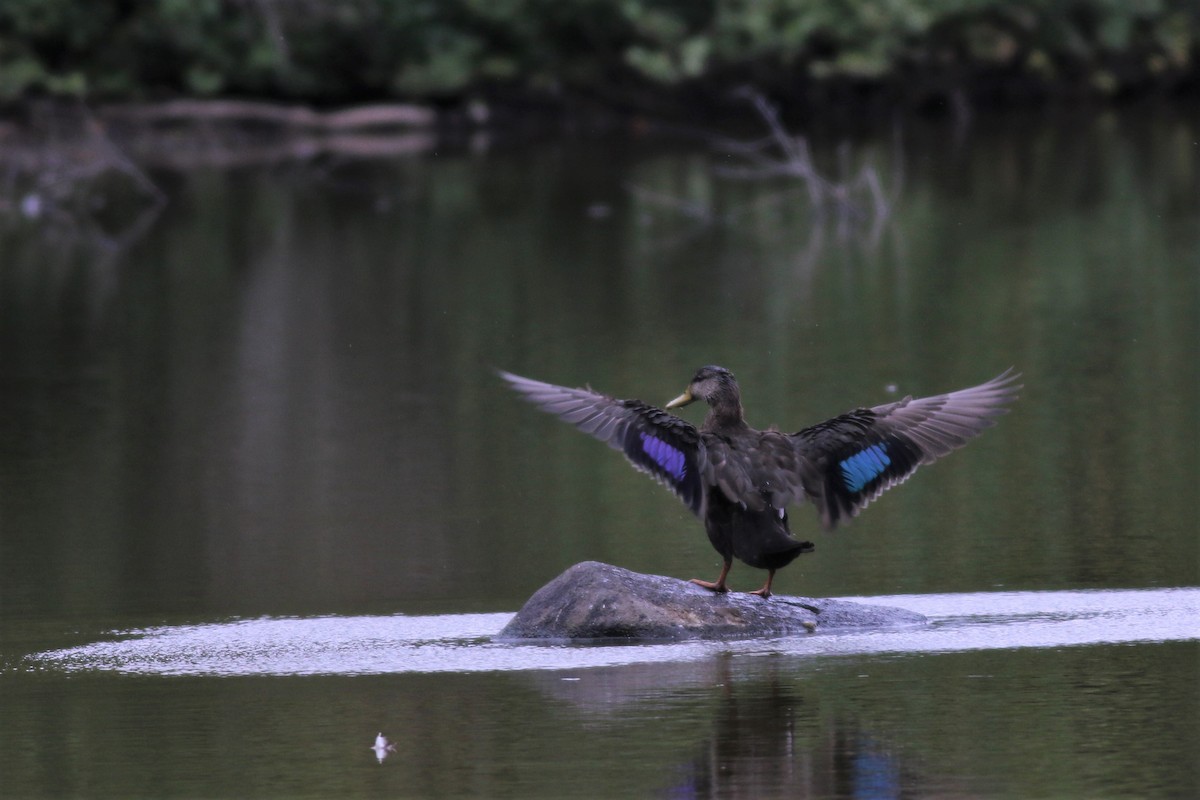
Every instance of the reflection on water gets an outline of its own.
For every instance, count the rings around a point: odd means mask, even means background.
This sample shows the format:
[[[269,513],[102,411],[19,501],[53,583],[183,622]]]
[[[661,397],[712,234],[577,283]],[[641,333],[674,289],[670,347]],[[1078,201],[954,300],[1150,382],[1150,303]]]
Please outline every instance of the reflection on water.
[[[720,652],[751,656],[770,654],[802,657],[1004,649],[1200,639],[1200,589],[1017,593],[859,598],[870,603],[899,606],[927,615],[931,625],[869,631],[826,632],[803,637],[634,645],[582,645],[504,644],[490,640],[512,618],[509,614],[288,619],[263,619],[118,632],[120,638],[33,656],[29,662],[43,668],[169,675],[345,675],[364,674],[583,669],[625,664],[696,661]]]
[[[797,688],[789,675],[772,669],[767,676],[749,684],[734,682],[727,659],[721,659],[725,674],[721,678],[719,699],[711,711],[710,732],[690,760],[674,767],[672,779],[660,794],[669,798],[735,797],[754,798],[768,796],[894,798],[920,795],[929,787],[912,767],[905,768],[898,751],[860,727],[851,715],[822,720],[822,705],[818,697]]]
[[[816,595],[1189,585],[1199,582],[1191,495],[1198,462],[1194,349],[1198,328],[1196,125],[1175,117],[1150,130],[1134,117],[1080,125],[989,130],[959,152],[922,127],[906,136],[904,191],[879,250],[831,246],[797,267],[817,226],[802,203],[771,208],[672,248],[624,192],[627,183],[740,203],[778,187],[716,181],[706,152],[647,144],[556,145],[528,152],[335,165],[331,175],[207,171],[173,176],[175,201],[119,268],[72,260],[50,264],[36,240],[0,231],[0,476],[5,532],[0,548],[0,596],[8,613],[41,618],[140,615],[216,616],[512,609],[568,564],[594,557],[644,572],[689,576],[712,566],[712,550],[688,513],[604,448],[527,414],[496,381],[491,366],[659,402],[675,395],[698,364],[723,363],[739,374],[751,423],[799,427],[901,393],[928,394],[975,383],[1012,364],[1025,372],[1023,399],[994,435],[889,493],[837,537],[823,537],[805,508],[794,519],[818,549],[806,567],[781,574],[780,591]],[[599,200],[614,212],[600,221],[585,214]]]
[[[1086,797],[1200,797],[1200,661],[1195,590],[1200,581],[1194,488],[1200,464],[1195,344],[1200,338],[1200,125],[1193,107],[1148,112],[983,121],[956,137],[940,123],[906,121],[899,137],[864,135],[851,152],[903,181],[879,239],[819,218],[775,183],[721,181],[710,153],[687,144],[640,141],[547,142],[526,150],[320,165],[319,170],[211,169],[154,176],[171,200],[138,243],[102,255],[7,225],[0,233],[0,780],[11,796],[557,797],[786,794]],[[661,402],[701,364],[716,362],[737,371],[752,424],[800,426],[900,393],[944,392],[1017,365],[1027,389],[997,433],[889,494],[836,536],[821,534],[805,508],[794,519],[817,552],[780,576],[780,593],[872,596],[931,616],[926,628],[770,640],[619,647],[512,646],[490,642],[510,610],[568,565],[591,558],[680,578],[715,570],[711,548],[687,511],[605,448],[524,409],[495,380],[492,366]],[[629,185],[702,205],[735,222],[697,228],[630,195]],[[822,172],[838,175],[838,144],[808,130]],[[370,742],[380,731],[395,747],[380,764]],[[757,576],[734,569],[734,588],[754,588]]]
[[[17,690],[0,734],[0,761],[18,793],[152,795],[167,782],[174,796],[283,796],[700,797],[1099,796],[1186,797],[1200,787],[1194,746],[1200,729],[1200,589],[1019,593],[870,598],[921,611],[932,619],[927,627],[757,640],[649,645],[517,645],[492,642],[509,614],[262,619],[118,632],[114,639],[32,656],[0,679]],[[53,730],[57,748],[26,757],[15,731]],[[166,776],[145,765],[150,751],[159,754]]]
[[[661,664],[599,669],[588,674],[586,681],[564,681],[558,673],[529,677],[530,683],[589,723],[618,720],[647,705],[663,716],[682,712],[695,728],[696,740],[681,751],[677,760],[663,768],[664,777],[653,793],[666,798],[787,796],[792,797],[894,797],[920,794],[928,785],[913,764],[904,764],[902,749],[880,739],[852,712],[832,709],[819,690],[807,688],[776,661],[747,669],[729,652],[674,668]]]
[[[762,661],[749,668],[733,653],[727,652],[690,663],[677,665],[655,664],[600,668],[588,673],[585,679],[564,679],[561,673],[531,674],[526,681],[591,724],[614,721],[639,712],[664,716],[684,710],[686,721],[694,726],[699,739],[681,753],[679,760],[663,768],[666,781],[656,788],[656,794],[668,798],[793,796],[802,797],[897,797],[902,792],[919,795],[923,784],[913,767],[902,763],[901,749],[879,739],[855,714],[840,710],[833,712],[819,690],[804,687],[780,661]]]
[[[1094,730],[1087,726],[1130,713],[1150,715],[1134,726],[1149,732],[1174,691],[1183,690],[1177,699],[1190,707],[1198,700],[1197,687],[1178,683],[1198,677],[1194,649],[1163,654],[1157,675],[1137,682],[1137,695],[1113,705],[1090,695],[1093,686],[1113,688],[1095,677],[1106,658],[1119,673],[1131,666],[1130,650],[1048,649],[1024,666],[1014,651],[962,653],[937,659],[843,657],[826,661],[772,657],[746,659],[732,649],[687,663],[647,663],[585,671],[522,672],[521,680],[552,701],[595,740],[608,731],[658,737],[660,749],[642,740],[628,762],[635,769],[650,753],[664,775],[650,781],[658,795],[668,797],[822,797],[979,796],[1045,794],[1052,796],[1152,796],[1198,785],[1196,770],[1167,764],[1148,743],[1125,743],[1130,731]],[[1124,749],[1099,776],[1087,762],[1088,747]],[[1001,735],[1004,725],[1018,724],[1022,740],[1015,744]],[[1013,697],[1016,686],[1043,693],[1038,699]],[[1073,736],[1087,737],[1084,752],[1071,753]],[[1059,674],[1086,676],[1077,689]],[[1195,722],[1174,734],[1196,730]]]

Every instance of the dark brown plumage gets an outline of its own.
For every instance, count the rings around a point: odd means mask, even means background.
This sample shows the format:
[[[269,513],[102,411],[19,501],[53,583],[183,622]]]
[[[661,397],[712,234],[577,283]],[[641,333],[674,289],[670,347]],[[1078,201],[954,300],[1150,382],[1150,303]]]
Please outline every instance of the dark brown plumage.
[[[755,568],[768,569],[767,582],[753,594],[769,598],[774,573],[814,546],[791,537],[786,509],[791,504],[812,501],[826,530],[857,514],[884,491],[908,478],[921,464],[928,464],[962,445],[988,427],[1017,396],[1019,375],[1010,370],[983,384],[943,395],[914,399],[910,397],[872,408],[861,408],[791,434],[751,428],[744,420],[740,391],[732,373],[722,367],[708,366],[699,369],[683,394],[665,405],[668,410],[702,399],[709,404],[708,414],[699,428],[667,411],[635,400],[620,400],[586,389],[572,389],[500,372],[501,377],[527,400],[623,452],[634,465],[672,490],[704,522],[710,541],[725,562],[717,581],[692,581],[720,593],[727,591],[725,580],[734,557]]]

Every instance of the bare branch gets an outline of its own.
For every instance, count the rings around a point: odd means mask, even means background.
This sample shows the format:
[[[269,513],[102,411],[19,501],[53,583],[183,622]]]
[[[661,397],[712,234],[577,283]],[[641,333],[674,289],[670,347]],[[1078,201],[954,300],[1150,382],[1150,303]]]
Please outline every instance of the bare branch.
[[[715,177],[743,181],[783,180],[794,187],[773,193],[721,215],[716,214],[709,206],[684,200],[643,187],[628,186],[629,191],[643,201],[678,212],[705,225],[734,223],[753,212],[792,201],[798,187],[807,193],[812,221],[810,243],[815,249],[806,253],[801,263],[812,265],[824,240],[823,222],[832,217],[835,221],[839,240],[862,239],[863,225],[867,226],[866,244],[873,247],[879,242],[899,195],[903,177],[899,127],[893,135],[894,161],[891,193],[887,191],[875,165],[869,162],[860,164],[855,173],[854,154],[847,142],[837,148],[837,179],[827,177],[817,168],[808,138],[790,133],[784,125],[779,110],[757,91],[748,88],[737,92],[753,107],[767,129],[767,136],[744,141],[713,135],[706,136],[710,146],[737,161],[712,167]]]

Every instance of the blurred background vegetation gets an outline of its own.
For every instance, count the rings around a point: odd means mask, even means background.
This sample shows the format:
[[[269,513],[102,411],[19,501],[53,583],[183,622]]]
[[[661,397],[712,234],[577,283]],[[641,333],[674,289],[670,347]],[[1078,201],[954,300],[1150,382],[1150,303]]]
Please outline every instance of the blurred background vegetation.
[[[478,98],[586,98],[629,109],[655,107],[665,98],[700,101],[749,83],[782,99],[859,95],[897,97],[915,105],[941,101],[961,91],[970,102],[1008,102],[1056,96],[1109,96],[1195,89],[1200,75],[1200,5],[1194,0],[600,0],[122,0],[99,3],[74,0],[5,0],[0,6],[0,102],[47,95],[103,102],[217,96],[312,102],[321,106],[388,99],[452,104]]]

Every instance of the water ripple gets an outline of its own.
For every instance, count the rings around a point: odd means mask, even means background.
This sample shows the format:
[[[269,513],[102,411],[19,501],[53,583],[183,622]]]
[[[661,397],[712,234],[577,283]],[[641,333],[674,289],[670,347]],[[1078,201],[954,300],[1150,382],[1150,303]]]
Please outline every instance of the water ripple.
[[[819,632],[808,636],[719,642],[701,641],[632,645],[511,644],[490,641],[512,614],[269,618],[113,632],[114,639],[33,655],[27,661],[32,669],[168,675],[330,675],[580,669],[637,663],[694,661],[718,652],[819,657],[873,653],[902,653],[1073,646],[1200,639],[1200,588],[1147,590],[916,595],[846,599],[902,607],[929,617],[929,626],[869,631]]]

